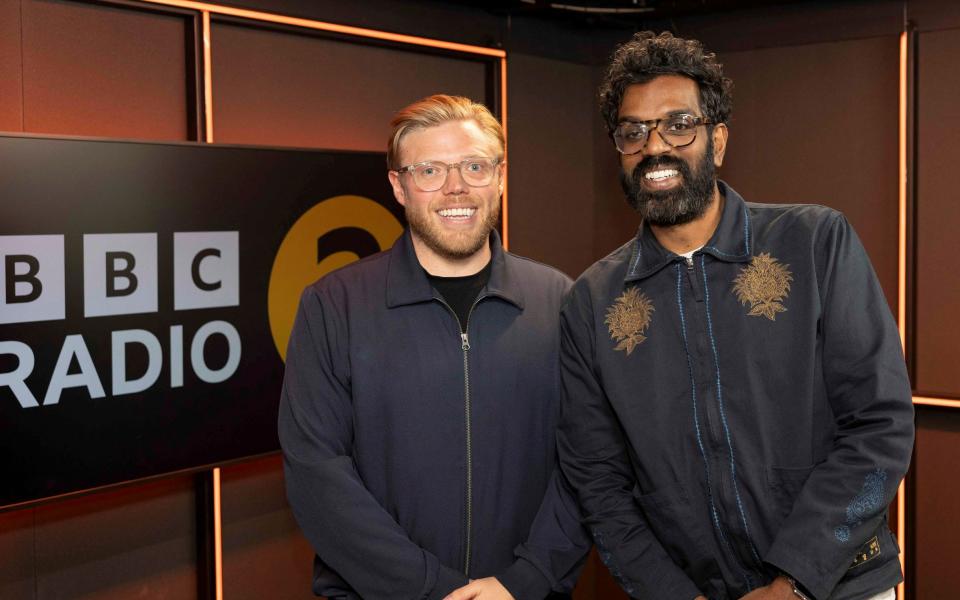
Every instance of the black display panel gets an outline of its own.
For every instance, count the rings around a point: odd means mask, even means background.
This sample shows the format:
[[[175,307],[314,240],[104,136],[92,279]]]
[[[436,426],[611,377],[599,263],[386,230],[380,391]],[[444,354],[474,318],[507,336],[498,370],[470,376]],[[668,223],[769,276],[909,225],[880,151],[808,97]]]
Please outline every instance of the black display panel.
[[[0,136],[0,506],[232,460],[277,449],[276,420],[286,342],[301,289],[327,271],[391,245],[402,230],[402,209],[391,196],[383,154]]]

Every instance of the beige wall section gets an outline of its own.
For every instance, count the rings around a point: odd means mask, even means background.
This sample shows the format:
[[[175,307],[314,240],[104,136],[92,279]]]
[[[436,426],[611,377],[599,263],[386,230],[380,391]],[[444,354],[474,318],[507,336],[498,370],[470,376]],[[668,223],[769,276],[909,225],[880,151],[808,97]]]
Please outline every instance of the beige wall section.
[[[593,220],[593,177],[594,161],[592,127],[595,104],[593,100],[591,67],[525,55],[510,55],[508,68],[509,204],[510,250],[552,265],[575,277],[592,262]]]
[[[898,169],[897,165],[898,37],[886,37],[727,53],[720,55],[726,74],[734,80],[734,105],[727,156],[720,175],[749,201],[760,202],[823,204],[841,210],[855,227],[869,254],[892,309],[896,311],[897,294]]]
[[[301,534],[286,500],[281,458],[277,455],[222,469],[222,508],[224,597],[230,600],[290,600],[315,598],[311,592],[313,551],[306,539]]]
[[[435,56],[330,40],[317,37],[220,24],[213,24],[214,135],[217,142],[339,149],[385,151],[390,119],[394,111],[426,95],[440,92],[467,96],[482,102],[484,97],[485,68],[480,62]]]
[[[24,130],[29,132],[165,140],[187,140],[185,22],[183,18],[150,14],[136,11],[48,0],[22,0]]]
[[[922,33],[919,38],[919,65],[917,178],[916,335],[916,388],[926,394],[960,396],[960,379],[957,375],[956,347],[960,334],[960,320],[956,317],[960,303],[960,278],[953,260],[958,246],[957,230],[960,225],[960,205],[957,188],[958,163],[960,158],[957,142],[960,137],[960,124],[957,120],[957,99],[960,94],[957,59],[960,54],[960,28],[938,32]]]
[[[22,88],[21,65],[20,10],[20,0],[0,0],[0,131],[18,132],[22,131]]]

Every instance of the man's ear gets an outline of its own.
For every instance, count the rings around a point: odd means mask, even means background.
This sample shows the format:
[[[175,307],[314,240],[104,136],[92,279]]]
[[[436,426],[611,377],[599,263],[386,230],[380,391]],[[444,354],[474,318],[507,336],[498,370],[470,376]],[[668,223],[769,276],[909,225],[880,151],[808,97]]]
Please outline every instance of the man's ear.
[[[721,167],[725,154],[729,132],[729,131],[725,123],[719,123],[714,126],[712,132],[714,151],[714,163],[716,167]]]
[[[400,174],[395,171],[389,171],[388,176],[395,198],[402,206],[406,206],[406,194],[404,189],[400,180]]]

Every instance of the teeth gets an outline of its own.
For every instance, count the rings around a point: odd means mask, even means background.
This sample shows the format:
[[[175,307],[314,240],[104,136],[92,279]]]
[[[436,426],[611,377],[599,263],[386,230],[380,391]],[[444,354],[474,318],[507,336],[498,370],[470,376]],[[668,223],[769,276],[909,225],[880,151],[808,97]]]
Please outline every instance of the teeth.
[[[438,211],[438,214],[443,217],[454,217],[467,218],[471,216],[476,212],[476,208],[452,208],[448,209],[442,209]]]
[[[654,180],[660,180],[678,175],[678,171],[673,169],[663,169],[665,170],[660,170],[648,172],[643,176],[647,179]]]

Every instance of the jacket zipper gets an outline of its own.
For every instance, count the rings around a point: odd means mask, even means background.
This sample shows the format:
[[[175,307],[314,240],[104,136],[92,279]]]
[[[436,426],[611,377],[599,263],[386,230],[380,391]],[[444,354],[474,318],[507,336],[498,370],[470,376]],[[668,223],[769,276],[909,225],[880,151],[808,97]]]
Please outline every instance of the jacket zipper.
[[[472,546],[472,437],[471,406],[468,353],[471,348],[468,335],[469,321],[475,307],[486,296],[479,296],[471,306],[466,318],[466,327],[461,326],[460,319],[446,301],[441,298],[435,298],[449,310],[456,320],[460,333],[461,349],[463,353],[463,361],[465,389],[465,422],[466,456],[466,542],[464,564],[464,575],[469,578]]]

